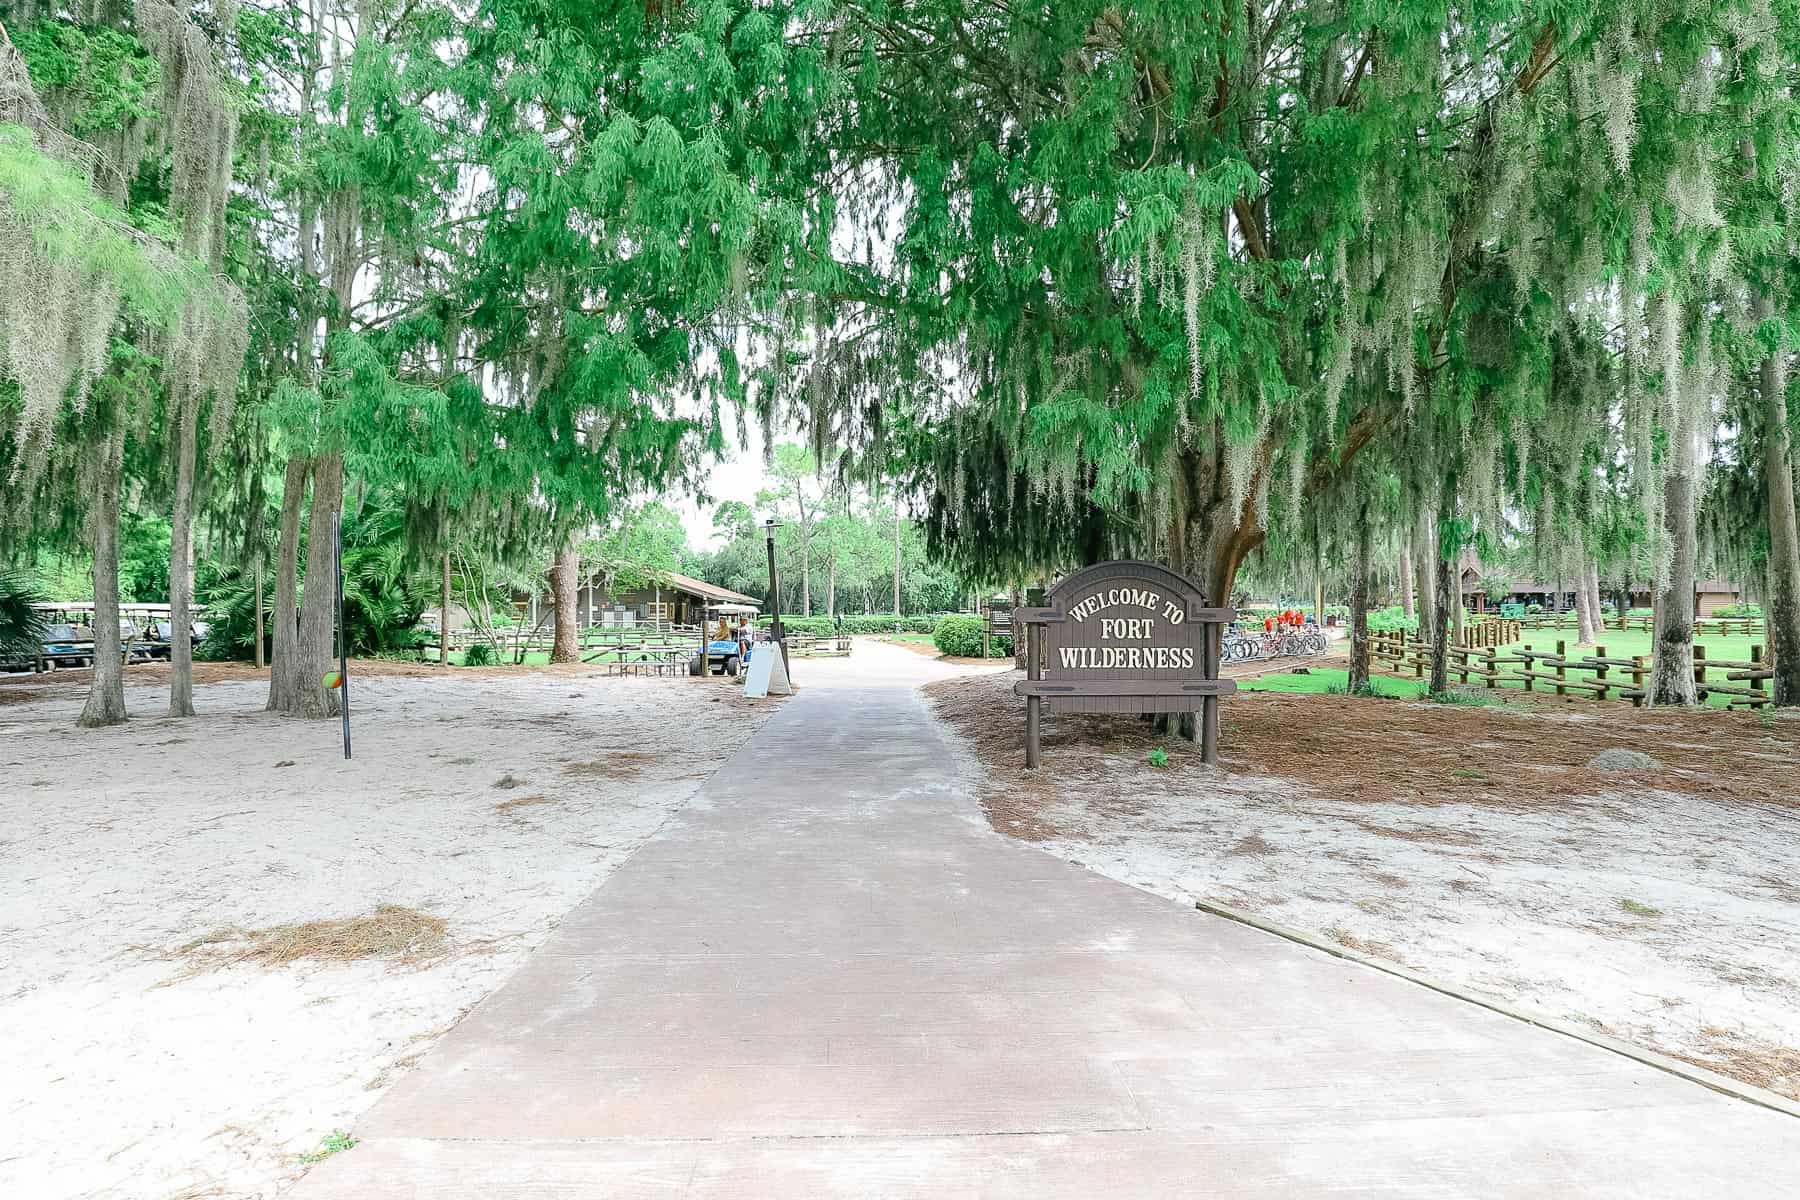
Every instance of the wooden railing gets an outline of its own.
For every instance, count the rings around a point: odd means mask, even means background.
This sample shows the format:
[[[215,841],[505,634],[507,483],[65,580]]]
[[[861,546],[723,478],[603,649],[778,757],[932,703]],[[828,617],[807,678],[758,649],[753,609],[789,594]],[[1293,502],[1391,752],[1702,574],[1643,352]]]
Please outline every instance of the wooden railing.
[[[1525,691],[1565,698],[1625,699],[1641,706],[1650,669],[1649,656],[1611,657],[1603,645],[1596,645],[1590,655],[1570,656],[1565,640],[1558,640],[1554,652],[1525,645],[1502,654],[1497,647],[1450,647],[1448,673],[1458,684],[1467,685],[1473,680],[1490,689],[1515,683]],[[1764,683],[1774,675],[1762,645],[1753,646],[1749,660],[1709,659],[1704,645],[1694,645],[1694,672],[1696,685],[1703,698],[1710,693],[1726,696],[1729,704],[1758,707],[1772,702]],[[1374,663],[1395,673],[1423,679],[1432,664],[1432,645],[1407,633],[1372,633],[1370,654]]]
[[[1711,635],[1722,637],[1734,636],[1763,637],[1767,630],[1762,617],[1706,617],[1693,620],[1695,637]],[[1570,612],[1534,614],[1519,619],[1526,631],[1573,630],[1578,628],[1577,614]],[[1634,630],[1649,633],[1655,629],[1652,616],[1626,614],[1621,616],[1606,616],[1602,623],[1601,629]]]
[[[661,621],[646,621],[630,626],[589,626],[579,631],[579,649],[584,660],[592,661],[605,654],[673,642],[698,644],[699,630],[692,626],[676,625]],[[452,630],[448,638],[451,651],[465,650],[477,643],[495,643],[503,660],[519,661],[531,652],[549,652],[554,646],[554,629],[546,623],[533,628],[519,625],[496,629],[490,634],[472,626]],[[435,634],[429,636],[420,651],[428,659],[437,654],[439,642]]]

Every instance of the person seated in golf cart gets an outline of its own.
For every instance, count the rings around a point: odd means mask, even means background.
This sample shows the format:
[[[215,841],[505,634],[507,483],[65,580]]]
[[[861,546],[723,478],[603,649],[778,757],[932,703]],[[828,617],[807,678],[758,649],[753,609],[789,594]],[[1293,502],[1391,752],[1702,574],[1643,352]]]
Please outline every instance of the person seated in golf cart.
[[[752,605],[722,603],[707,605],[701,627],[708,637],[704,654],[696,653],[690,661],[690,675],[721,674],[734,677],[740,673],[748,653],[749,617],[758,610]],[[734,617],[742,618],[735,629],[731,622]],[[719,624],[713,626],[715,615]]]

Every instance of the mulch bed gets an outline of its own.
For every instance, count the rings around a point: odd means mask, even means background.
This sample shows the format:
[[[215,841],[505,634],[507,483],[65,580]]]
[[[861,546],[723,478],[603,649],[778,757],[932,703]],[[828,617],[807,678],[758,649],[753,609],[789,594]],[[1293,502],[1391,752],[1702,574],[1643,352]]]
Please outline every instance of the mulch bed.
[[[1741,712],[1648,710],[1595,702],[1523,710],[1324,695],[1241,692],[1222,704],[1221,767],[1236,776],[1269,776],[1301,784],[1321,796],[1343,800],[1426,805],[1464,803],[1528,809],[1606,792],[1663,790],[1732,801],[1800,807],[1800,720],[1786,714],[1769,721]],[[1059,789],[1088,776],[1101,783],[1112,755],[1142,760],[1158,746],[1169,754],[1168,774],[1193,776],[1196,788],[1210,773],[1192,744],[1159,732],[1139,717],[1045,713],[1042,726],[1043,770],[1024,771],[1024,704],[1011,692],[1017,673],[946,680],[925,688],[939,715],[967,739],[990,773],[982,800],[996,829],[1028,839],[1051,835],[1041,811],[1057,800]],[[1620,772],[1591,769],[1586,765],[1600,750],[1639,749],[1663,764],[1658,770]],[[1090,803],[1111,808],[1133,805],[1111,779],[1090,795]]]

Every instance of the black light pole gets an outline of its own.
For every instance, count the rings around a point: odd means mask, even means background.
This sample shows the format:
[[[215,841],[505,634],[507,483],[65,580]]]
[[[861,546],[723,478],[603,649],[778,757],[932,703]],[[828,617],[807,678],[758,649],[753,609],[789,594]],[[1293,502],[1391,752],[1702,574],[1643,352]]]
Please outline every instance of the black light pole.
[[[781,606],[775,552],[775,533],[778,523],[772,517],[765,520],[767,559],[769,578],[769,601],[771,605],[771,638],[779,648],[783,661],[784,671],[788,666],[788,659],[781,616]]]

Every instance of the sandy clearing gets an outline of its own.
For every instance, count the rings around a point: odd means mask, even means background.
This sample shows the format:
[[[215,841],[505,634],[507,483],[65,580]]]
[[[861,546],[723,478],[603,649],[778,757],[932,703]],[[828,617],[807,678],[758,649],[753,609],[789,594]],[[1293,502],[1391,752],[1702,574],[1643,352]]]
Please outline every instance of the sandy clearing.
[[[0,1156],[0,1194],[34,1197],[270,1197],[304,1168],[298,1158],[373,1103],[388,1080],[512,970],[568,910],[661,825],[723,757],[773,711],[719,680],[604,678],[589,671],[362,678],[354,691],[357,761],[342,763],[336,722],[303,723],[263,715],[261,681],[213,682],[197,688],[198,718],[176,722],[159,716],[167,694],[141,682],[127,688],[133,722],[89,733],[71,727],[84,691],[75,681],[42,682],[32,697],[0,710],[0,1106],[10,1134]],[[246,964],[192,974],[177,949],[218,927],[248,928],[369,913],[379,904],[408,905],[448,921],[449,955],[419,965],[303,963],[273,970]]]
[[[1132,721],[1045,716],[1045,770],[1035,778],[1019,769],[1022,718],[1005,677],[934,684],[928,691],[940,713],[968,739],[988,770],[984,804],[995,827],[1103,874],[1178,900],[1212,899],[1398,962],[1430,975],[1692,1061],[1800,1099],[1800,811],[1786,792],[1798,722],[1784,717],[1775,729],[1727,715],[1705,742],[1688,739],[1682,769],[1601,786],[1561,739],[1569,724],[1550,715],[1552,735],[1534,737],[1533,715],[1333,697],[1240,695],[1229,702],[1232,729],[1291,729],[1290,744],[1227,746],[1227,772],[1210,771],[1177,745],[1168,770],[1150,768],[1144,756],[1159,739]],[[1396,777],[1388,763],[1413,723],[1435,728],[1460,766],[1432,776],[1415,762]],[[1633,730],[1668,757],[1689,717],[1624,711],[1613,732]],[[1769,737],[1773,763],[1745,763],[1742,741]]]

